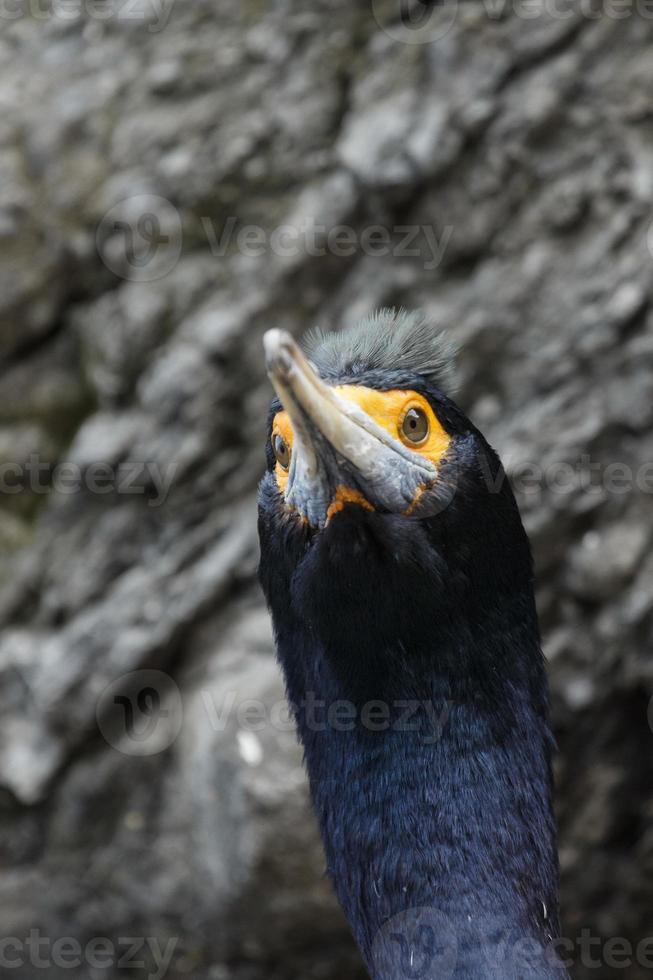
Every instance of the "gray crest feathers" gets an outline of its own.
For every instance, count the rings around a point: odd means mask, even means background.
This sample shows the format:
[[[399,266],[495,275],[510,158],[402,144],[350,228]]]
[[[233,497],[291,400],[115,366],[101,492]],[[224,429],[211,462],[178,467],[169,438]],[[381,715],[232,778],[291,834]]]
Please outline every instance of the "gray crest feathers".
[[[303,346],[308,357],[325,376],[334,376],[360,373],[364,371],[385,370],[410,371],[421,375],[429,382],[450,394],[455,387],[455,345],[419,311],[410,312],[405,310],[382,309],[342,332],[327,332],[315,327],[306,335]]]

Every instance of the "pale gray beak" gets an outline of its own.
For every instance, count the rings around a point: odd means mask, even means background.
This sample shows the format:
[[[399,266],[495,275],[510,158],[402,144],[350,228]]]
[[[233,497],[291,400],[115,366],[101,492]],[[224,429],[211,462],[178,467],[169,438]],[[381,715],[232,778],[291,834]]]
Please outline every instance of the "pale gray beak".
[[[425,458],[407,448],[380,426],[357,405],[343,398],[320,378],[288,333],[274,328],[264,335],[267,372],[276,392],[293,425],[294,439],[286,499],[313,527],[320,528],[326,523],[329,506],[334,501],[338,488],[344,487],[359,492],[375,510],[393,513],[405,513],[412,505],[419,489],[433,482],[437,475],[437,468]]]

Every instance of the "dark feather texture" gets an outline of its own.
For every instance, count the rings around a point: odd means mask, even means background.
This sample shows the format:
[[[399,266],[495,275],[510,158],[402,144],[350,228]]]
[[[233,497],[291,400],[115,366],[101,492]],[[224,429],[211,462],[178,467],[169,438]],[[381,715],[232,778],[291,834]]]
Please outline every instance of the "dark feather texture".
[[[259,498],[260,578],[272,614],[278,653],[305,754],[314,805],[325,845],[329,873],[373,980],[562,980],[566,975],[551,946],[558,933],[558,879],[555,826],[551,805],[551,736],[548,723],[548,693],[534,601],[530,551],[513,496],[497,456],[468,419],[431,379],[443,377],[444,354],[423,322],[385,313],[353,332],[312,341],[308,353],[324,377],[382,388],[403,386],[426,396],[456,448],[438,475],[448,494],[441,512],[420,520],[348,506],[320,532],[312,529],[288,512],[274,480],[270,455]],[[373,339],[373,323],[386,325],[388,337]],[[414,344],[408,335],[406,323],[421,324]]]

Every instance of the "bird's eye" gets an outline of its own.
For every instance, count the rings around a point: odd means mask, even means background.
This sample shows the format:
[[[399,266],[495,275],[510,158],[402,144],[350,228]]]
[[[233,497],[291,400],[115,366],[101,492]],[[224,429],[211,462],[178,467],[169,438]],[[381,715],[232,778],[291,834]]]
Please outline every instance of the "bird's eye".
[[[429,423],[425,412],[421,409],[413,407],[406,412],[403,420],[400,433],[403,440],[413,446],[422,444],[427,438],[429,434]]]
[[[279,433],[273,435],[272,442],[274,454],[277,461],[283,470],[288,470],[291,456],[290,449],[286,441]]]

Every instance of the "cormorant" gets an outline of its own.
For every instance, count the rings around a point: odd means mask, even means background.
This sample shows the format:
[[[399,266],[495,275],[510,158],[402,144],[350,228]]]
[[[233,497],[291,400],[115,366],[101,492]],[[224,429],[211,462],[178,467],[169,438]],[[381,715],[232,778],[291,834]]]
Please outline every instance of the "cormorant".
[[[447,394],[450,358],[444,341],[423,315],[385,310],[342,332],[309,335],[305,356],[287,333],[270,329],[265,337],[267,371],[277,394],[270,409],[266,471],[259,488],[260,579],[272,616],[277,648],[305,756],[314,806],[325,846],[328,872],[373,980],[412,978],[470,980],[560,980],[567,975],[558,958],[558,866],[552,792],[548,691],[535,607],[530,549],[511,490],[496,452]]]

